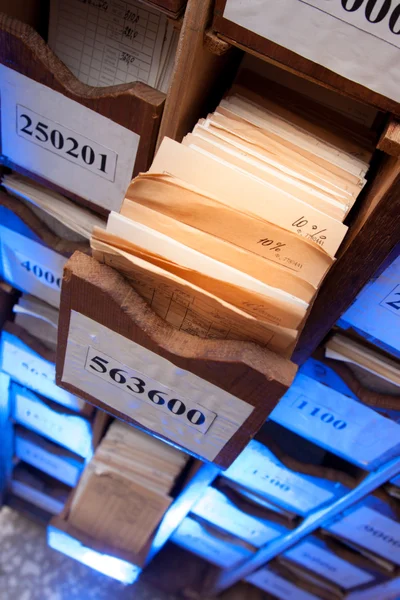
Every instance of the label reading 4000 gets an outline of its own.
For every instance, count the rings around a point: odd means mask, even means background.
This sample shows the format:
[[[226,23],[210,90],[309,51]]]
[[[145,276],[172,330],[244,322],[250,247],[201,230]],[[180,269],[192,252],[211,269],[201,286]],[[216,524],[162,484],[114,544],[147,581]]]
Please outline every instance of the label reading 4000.
[[[89,346],[85,366],[87,371],[122,389],[136,398],[157,408],[171,416],[176,417],[184,425],[192,427],[204,434],[207,432],[217,415],[200,405],[185,399],[176,398],[174,391],[159,382],[138,371],[126,366],[113,358]]]
[[[117,154],[113,151],[85,137],[80,134],[33,111],[17,103],[17,135],[53,153],[110,181],[114,182],[117,162]]]

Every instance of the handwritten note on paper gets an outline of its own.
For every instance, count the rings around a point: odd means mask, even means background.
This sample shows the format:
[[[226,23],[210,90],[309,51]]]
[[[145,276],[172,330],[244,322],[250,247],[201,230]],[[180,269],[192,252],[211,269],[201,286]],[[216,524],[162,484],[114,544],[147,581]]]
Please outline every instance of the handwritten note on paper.
[[[80,81],[93,86],[105,86],[126,83],[138,80],[155,87],[161,63],[165,61],[169,43],[164,44],[164,38],[172,37],[172,26],[168,25],[167,18],[162,14],[135,0],[52,0],[51,5],[49,36],[49,45]]]
[[[254,341],[265,347],[283,354],[289,353],[296,338],[296,331],[261,322],[240,310],[170,273],[164,271],[156,266],[92,238],[91,244],[94,258],[116,269],[127,277],[135,290],[146,300],[156,314],[175,328],[203,338],[209,338]]]

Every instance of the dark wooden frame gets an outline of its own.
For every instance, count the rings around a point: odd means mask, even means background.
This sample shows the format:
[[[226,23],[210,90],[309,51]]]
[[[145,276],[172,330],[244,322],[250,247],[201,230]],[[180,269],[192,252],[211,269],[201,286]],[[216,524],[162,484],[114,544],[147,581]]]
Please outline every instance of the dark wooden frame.
[[[71,311],[76,311],[165,358],[179,367],[193,373],[252,405],[255,409],[235,434],[226,444],[213,462],[223,468],[227,468],[260,428],[271,411],[292,382],[296,369],[294,364],[271,352],[249,342],[218,340],[207,340],[176,330],[157,316],[119,273],[112,269],[83,254],[75,253],[65,266],[61,297],[56,380],[58,385],[119,418],[143,428],[140,424],[71,384],[62,381],[68,336]]]

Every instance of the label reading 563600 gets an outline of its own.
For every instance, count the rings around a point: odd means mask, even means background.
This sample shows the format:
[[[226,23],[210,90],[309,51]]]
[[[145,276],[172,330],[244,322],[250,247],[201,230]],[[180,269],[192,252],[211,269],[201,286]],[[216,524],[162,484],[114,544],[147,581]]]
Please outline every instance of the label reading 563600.
[[[87,138],[76,132],[37,113],[24,106],[17,104],[16,127],[17,135],[57,155],[110,181],[114,182],[118,155],[113,151]]]
[[[184,425],[192,427],[204,434],[207,432],[217,415],[204,407],[185,398],[177,398],[174,391],[146,375],[123,364],[93,347],[89,346],[85,366],[85,370],[122,389],[140,400],[156,407],[170,416],[175,416]]]

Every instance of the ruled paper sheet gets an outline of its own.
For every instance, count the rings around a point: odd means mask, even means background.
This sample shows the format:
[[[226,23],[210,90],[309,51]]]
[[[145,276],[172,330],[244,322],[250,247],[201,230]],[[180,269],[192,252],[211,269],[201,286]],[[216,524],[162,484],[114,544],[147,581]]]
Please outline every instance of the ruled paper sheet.
[[[154,87],[159,86],[171,55],[171,47],[174,42],[174,29],[162,13],[134,0],[51,0],[49,32],[49,45],[54,52],[68,67],[79,80],[92,86],[106,86],[137,81],[142,81]]]

